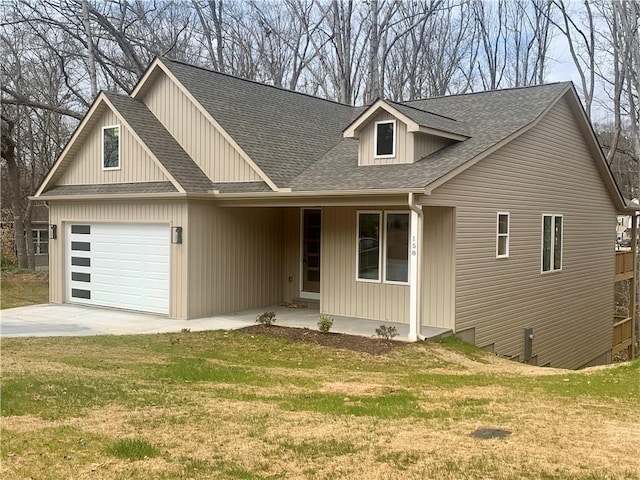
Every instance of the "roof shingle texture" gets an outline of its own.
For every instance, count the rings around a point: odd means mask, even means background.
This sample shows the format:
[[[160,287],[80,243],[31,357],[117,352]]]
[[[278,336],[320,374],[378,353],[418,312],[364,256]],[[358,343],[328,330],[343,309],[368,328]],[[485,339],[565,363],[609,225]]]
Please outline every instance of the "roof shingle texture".
[[[58,185],[48,190],[41,195],[43,197],[66,195],[92,195],[115,194],[141,194],[178,192],[173,184],[168,182],[150,182],[128,183],[102,184],[66,185]]]
[[[212,182],[200,168],[189,156],[144,103],[128,96],[106,93],[105,94],[108,99],[154,155],[179,184],[189,193],[198,193],[207,192],[212,189]]]

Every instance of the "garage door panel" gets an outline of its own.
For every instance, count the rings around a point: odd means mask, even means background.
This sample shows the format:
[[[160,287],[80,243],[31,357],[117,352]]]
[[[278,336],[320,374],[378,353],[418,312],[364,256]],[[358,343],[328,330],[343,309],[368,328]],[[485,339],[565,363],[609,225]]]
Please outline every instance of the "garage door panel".
[[[169,310],[170,234],[169,224],[106,224],[75,223],[68,226],[68,245],[67,266],[68,300],[74,302],[168,314]]]

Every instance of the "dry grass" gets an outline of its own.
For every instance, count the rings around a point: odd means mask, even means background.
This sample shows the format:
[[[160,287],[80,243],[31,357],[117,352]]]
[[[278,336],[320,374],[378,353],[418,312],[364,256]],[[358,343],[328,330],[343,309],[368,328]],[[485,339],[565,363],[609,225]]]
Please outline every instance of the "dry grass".
[[[70,478],[113,479],[211,478],[366,479],[424,478],[561,479],[640,479],[640,363],[576,373],[523,366],[478,352],[476,362],[464,352],[430,344],[410,346],[380,357],[233,333],[185,334],[179,345],[172,345],[166,336],[2,340],[2,434],[0,478]],[[155,458],[129,459],[109,456],[109,446],[122,439],[131,439],[149,445],[159,453]],[[508,438],[481,440],[468,436],[481,426],[511,430]],[[91,389],[92,395],[83,396],[82,387]]]
[[[2,271],[0,274],[0,309],[12,308],[22,306],[37,304],[48,303],[48,276],[47,272],[22,272]]]

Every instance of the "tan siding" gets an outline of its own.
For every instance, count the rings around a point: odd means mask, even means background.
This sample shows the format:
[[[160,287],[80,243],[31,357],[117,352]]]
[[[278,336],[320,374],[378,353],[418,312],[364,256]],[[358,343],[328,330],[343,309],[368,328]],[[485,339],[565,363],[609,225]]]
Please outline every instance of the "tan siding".
[[[352,207],[323,207],[321,278],[321,312],[329,314],[403,323],[408,323],[409,289],[408,285],[394,285],[356,281],[356,239],[357,207]],[[366,210],[377,209],[368,206]]]
[[[155,82],[150,91],[145,94],[142,100],[175,138],[182,147],[209,177],[216,182],[255,181],[262,180],[249,164],[244,160],[240,154],[209,121],[184,93],[163,73],[157,75]]]
[[[188,228],[188,220],[186,203],[163,202],[132,202],[68,203],[62,204],[55,202],[51,202],[50,209],[50,222],[58,226],[58,239],[50,241],[50,288],[50,301],[54,303],[64,303],[66,299],[64,274],[66,266],[65,253],[66,241],[64,223],[69,222],[106,222],[125,223],[129,222],[152,223],[162,223]],[[170,266],[170,316],[174,318],[187,318],[187,293],[188,289],[187,276],[188,244],[176,245],[172,244],[170,248],[171,261]]]
[[[454,329],[455,323],[455,209],[440,207],[424,207],[424,225],[422,262],[423,266],[422,303],[422,324],[426,326],[435,326]]]
[[[168,180],[155,161],[144,149],[127,128],[122,124],[114,113],[106,110],[101,116],[97,123],[70,162],[58,181],[58,185],[93,184],[166,181]],[[102,126],[120,125],[121,139],[121,146],[120,170],[102,170]]]
[[[452,143],[454,141],[432,135],[415,133],[413,135],[415,142],[414,162],[419,160]]]
[[[411,163],[414,161],[414,153],[413,136],[407,133],[407,125],[396,119],[396,155],[392,158],[374,158],[375,121],[392,120],[396,118],[387,112],[381,112],[371,119],[369,123],[364,127],[360,134],[359,145],[359,165],[379,165],[388,164]]]
[[[615,210],[566,102],[562,99],[537,126],[435,191],[425,203],[457,206],[457,232],[456,329],[460,330],[475,327],[476,343],[481,346],[495,342],[495,352],[515,357],[523,354],[523,328],[532,326],[535,335],[533,353],[538,356],[538,363],[561,367],[578,367],[610,349],[613,301]],[[543,213],[564,214],[563,272],[540,274],[541,223]],[[510,211],[510,259],[495,259],[496,211]]]
[[[299,208],[283,208],[282,246],[283,252],[283,300],[289,302],[298,297],[300,292],[300,270],[301,266],[300,261],[301,257],[300,252],[300,226],[301,212]]]
[[[275,208],[219,208],[206,203],[189,203],[190,226],[185,240],[188,244],[191,255],[189,261],[189,316],[193,318],[220,313],[231,312],[249,308],[278,304],[282,301],[283,276],[282,271],[282,237],[283,211]]]

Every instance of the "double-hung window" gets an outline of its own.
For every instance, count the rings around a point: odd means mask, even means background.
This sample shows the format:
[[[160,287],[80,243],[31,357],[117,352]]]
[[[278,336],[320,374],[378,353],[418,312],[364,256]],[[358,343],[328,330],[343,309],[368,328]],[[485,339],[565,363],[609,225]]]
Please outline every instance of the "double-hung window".
[[[374,141],[374,158],[390,158],[395,156],[396,130],[396,120],[386,120],[384,121],[379,121],[375,122]]]
[[[357,225],[357,280],[364,281],[406,284],[408,282],[409,262],[409,213],[405,212],[386,211],[383,216],[383,211],[359,211]]]
[[[115,170],[120,169],[120,126],[116,125],[112,126],[106,126],[102,128],[102,170]]]
[[[509,212],[498,212],[497,215],[496,240],[496,258],[509,258],[509,239],[510,217]]]
[[[546,272],[560,271],[562,267],[563,224],[563,216],[556,214],[543,214],[542,231],[542,264],[541,268],[543,273]]]

